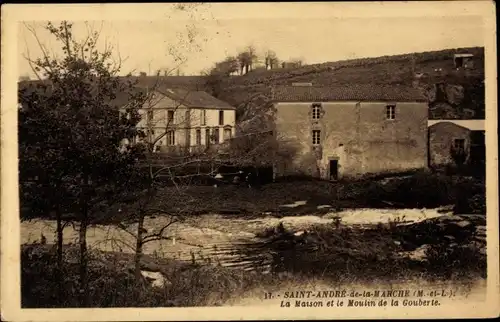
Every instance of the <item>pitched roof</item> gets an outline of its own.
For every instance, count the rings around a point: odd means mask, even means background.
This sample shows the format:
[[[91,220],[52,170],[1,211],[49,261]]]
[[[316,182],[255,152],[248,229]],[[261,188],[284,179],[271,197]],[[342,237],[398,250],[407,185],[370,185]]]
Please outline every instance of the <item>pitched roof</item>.
[[[195,90],[188,86],[184,88],[171,87],[161,79],[147,77],[143,77],[143,79],[138,81],[134,88],[134,91],[145,93],[154,88],[158,92],[188,107],[199,108],[236,109],[226,102],[222,101],[203,91]],[[127,104],[129,99],[129,93],[122,92],[120,93],[116,93],[116,97],[112,102],[113,105],[123,106]],[[30,90],[37,90],[37,85],[45,83],[43,81],[28,81],[24,82],[19,82],[19,87]],[[168,79],[170,77],[163,77],[164,79]],[[125,77],[121,80],[126,81]],[[196,80],[200,78],[192,78]],[[128,79],[133,81],[133,79],[128,78]]]
[[[180,103],[185,106],[195,108],[206,108],[229,109],[236,109],[226,102],[218,99],[214,97],[206,92],[202,91],[192,91],[181,89],[161,88],[156,91]]]
[[[360,85],[336,85],[328,87],[302,86],[281,86],[273,88],[273,101],[278,102],[316,102],[339,101],[378,101],[411,102],[426,102],[427,100],[423,93],[417,89],[412,87],[397,85],[382,85],[362,84]]]
[[[430,127],[437,124],[442,123],[452,123],[458,126],[460,126],[468,129],[472,131],[485,131],[485,120],[477,119],[470,119],[462,120],[456,119],[458,120],[452,119],[448,120],[442,119],[444,120],[428,120],[428,126]]]

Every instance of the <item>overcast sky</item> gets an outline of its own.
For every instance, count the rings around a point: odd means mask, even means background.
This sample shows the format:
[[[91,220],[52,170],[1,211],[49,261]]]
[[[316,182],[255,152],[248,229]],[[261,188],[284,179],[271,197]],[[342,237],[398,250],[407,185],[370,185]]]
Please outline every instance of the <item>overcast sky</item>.
[[[163,9],[161,16],[156,10],[144,15],[139,9],[133,19],[109,19],[102,21],[88,20],[97,29],[101,29],[101,46],[106,42],[113,45],[124,59],[122,73],[145,71],[151,73],[158,69],[176,67],[171,49],[188,60],[181,67],[182,73],[195,75],[228,55],[232,55],[249,45],[254,45],[261,54],[268,49],[274,50],[280,59],[303,58],[308,64],[362,57],[370,57],[462,47],[483,46],[483,22],[479,16],[457,16],[447,17],[437,14],[426,16],[387,16],[381,11],[381,17],[371,17],[365,13],[356,18],[351,15],[327,14],[338,8],[328,2],[312,5],[279,3],[255,4],[212,4],[187,10]],[[35,39],[20,23],[18,33],[19,75],[33,75],[23,55],[37,56],[41,54]],[[25,21],[31,26],[35,26],[40,41],[57,54],[59,45],[42,28],[44,21]],[[75,22],[75,32],[79,37],[85,34],[85,25],[81,22]],[[85,16],[82,11],[82,19],[102,19],[103,15]],[[360,7],[342,7],[343,13]],[[194,35],[193,42],[189,43],[189,34]]]

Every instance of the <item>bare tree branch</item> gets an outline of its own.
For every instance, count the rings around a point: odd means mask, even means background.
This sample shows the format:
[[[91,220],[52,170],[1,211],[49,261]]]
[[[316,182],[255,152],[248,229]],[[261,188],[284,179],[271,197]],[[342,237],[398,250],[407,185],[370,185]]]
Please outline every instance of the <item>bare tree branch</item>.
[[[179,222],[179,219],[175,218],[177,217],[172,217],[168,223],[161,227],[161,228],[157,233],[146,235],[143,238],[142,243],[145,244],[152,241],[160,239],[166,238],[169,239],[167,237],[163,236],[164,231],[169,227],[175,223]]]

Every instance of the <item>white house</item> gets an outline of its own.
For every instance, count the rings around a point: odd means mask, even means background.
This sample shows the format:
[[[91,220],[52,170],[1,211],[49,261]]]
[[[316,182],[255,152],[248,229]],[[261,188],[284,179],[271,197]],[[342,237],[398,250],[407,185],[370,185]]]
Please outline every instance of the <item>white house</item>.
[[[221,144],[235,136],[235,117],[236,109],[227,103],[218,99],[203,91],[190,91],[178,89],[158,89],[151,93],[151,98],[139,111],[142,120],[137,125],[146,136],[148,142],[155,142],[155,151],[167,151],[179,148],[187,148],[191,151],[198,149],[203,149],[208,146]]]

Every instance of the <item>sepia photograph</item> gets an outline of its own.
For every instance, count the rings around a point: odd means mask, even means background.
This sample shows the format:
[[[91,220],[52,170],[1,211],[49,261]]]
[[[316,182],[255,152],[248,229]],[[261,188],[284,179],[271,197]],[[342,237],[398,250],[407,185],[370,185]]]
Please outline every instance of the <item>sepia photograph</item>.
[[[293,319],[460,317],[494,317],[499,315],[498,202],[495,9],[492,1],[416,1],[412,2],[218,3],[2,5],[1,203],[2,225],[1,316],[7,321]]]

